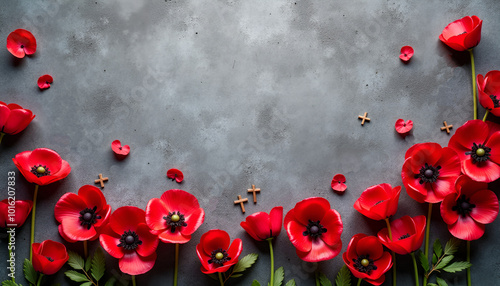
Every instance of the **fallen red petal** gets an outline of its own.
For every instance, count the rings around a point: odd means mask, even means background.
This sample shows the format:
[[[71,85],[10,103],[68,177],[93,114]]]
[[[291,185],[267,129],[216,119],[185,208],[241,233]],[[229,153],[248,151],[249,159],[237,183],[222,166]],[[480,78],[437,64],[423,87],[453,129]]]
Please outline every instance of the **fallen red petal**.
[[[47,74],[45,75],[40,76],[37,83],[40,89],[45,89],[50,88],[50,84],[53,83],[53,77]]]
[[[407,135],[412,129],[413,125],[413,121],[411,120],[406,121],[406,122],[402,119],[398,119],[395,124],[395,128],[398,133],[402,135]]]
[[[130,147],[131,146],[127,145],[122,146],[120,140],[114,140],[111,145],[111,147],[116,156],[120,159],[124,159],[129,153],[130,151]]]
[[[331,183],[331,186],[333,190],[339,192],[343,192],[346,190],[347,186],[345,185],[346,179],[344,175],[342,174],[335,174]]]
[[[26,55],[30,55],[35,53],[37,45],[35,37],[29,31],[22,29],[17,29],[9,34],[7,38],[7,50],[13,55],[18,58],[22,58]]]
[[[400,59],[405,62],[409,61],[414,54],[414,51],[412,47],[410,46],[403,46],[401,49]]]
[[[182,182],[184,177],[182,172],[180,170],[176,169],[169,169],[166,174],[168,178],[174,180],[178,183],[180,183]]]

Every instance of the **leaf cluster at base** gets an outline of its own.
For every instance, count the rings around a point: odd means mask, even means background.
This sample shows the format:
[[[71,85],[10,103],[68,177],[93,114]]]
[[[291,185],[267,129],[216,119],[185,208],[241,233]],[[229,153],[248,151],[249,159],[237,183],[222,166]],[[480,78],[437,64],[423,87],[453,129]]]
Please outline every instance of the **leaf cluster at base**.
[[[105,256],[102,248],[98,247],[94,253],[94,255],[89,257],[85,260],[79,255],[75,252],[72,251],[68,251],[69,256],[68,265],[75,270],[69,270],[64,273],[67,277],[73,281],[81,283],[80,286],[99,286],[99,281],[104,275],[106,267],[105,262]],[[116,279],[110,278],[105,285],[110,286],[114,285]]]

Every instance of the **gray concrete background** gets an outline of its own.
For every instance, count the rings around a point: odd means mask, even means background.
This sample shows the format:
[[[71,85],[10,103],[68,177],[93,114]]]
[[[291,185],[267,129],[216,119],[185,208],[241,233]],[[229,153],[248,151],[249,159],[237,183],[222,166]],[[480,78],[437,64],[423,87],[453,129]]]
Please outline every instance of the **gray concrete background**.
[[[8,171],[16,171],[17,196],[21,199],[31,199],[34,187],[26,182],[10,160],[16,153],[41,147],[52,148],[71,164],[72,172],[65,180],[40,188],[37,215],[36,242],[51,239],[61,241],[53,214],[54,203],[66,192],[76,192],[81,185],[93,183],[99,172],[110,178],[103,192],[113,209],[127,204],[145,208],[150,198],[159,197],[166,189],[181,188],[195,195],[206,212],[205,222],[181,250],[179,285],[218,285],[202,273],[195,249],[201,235],[209,229],[218,228],[228,231],[232,238],[241,237],[244,244],[243,255],[253,252],[260,254],[258,262],[244,277],[232,280],[228,285],[249,285],[256,278],[264,285],[269,278],[269,257],[267,244],[253,241],[238,224],[246,217],[232,202],[254,184],[262,189],[257,204],[246,203],[247,215],[281,204],[286,212],[302,199],[314,196],[325,196],[340,213],[344,222],[343,253],[352,235],[359,233],[374,235],[385,223],[368,220],[352,208],[353,203],[367,187],[381,183],[402,185],[400,174],[405,152],[414,143],[433,141],[446,146],[450,136],[439,130],[444,120],[457,127],[472,118],[470,65],[467,54],[455,53],[439,42],[438,36],[448,23],[467,15],[477,15],[483,19],[482,41],[475,49],[477,74],[500,68],[500,10],[497,1],[346,1],[264,0],[248,1],[164,0],[148,1],[14,1],[0,0],[0,40],[19,27],[30,30],[37,38],[38,50],[32,57],[17,60],[4,48],[0,50],[0,100],[17,103],[35,112],[36,118],[24,132],[15,136],[6,136],[1,145],[0,185],[6,186]],[[314,270],[319,269],[333,281],[343,262],[341,256],[317,264],[301,262],[284,230],[275,243],[276,267],[285,266],[285,281],[294,278],[298,285],[314,285]],[[487,226],[484,237],[472,243],[473,281],[475,285],[498,285],[500,221]],[[137,277],[138,285],[169,285],[173,277],[174,246],[160,243],[156,265],[149,273]],[[396,216],[425,214],[426,206],[413,202],[403,190]],[[414,285],[410,257],[398,256],[398,285]],[[435,205],[431,238],[449,239],[450,235]],[[132,147],[127,160],[117,162],[109,146],[115,138]],[[397,118],[414,120],[414,133],[403,140],[393,129]],[[18,260],[28,257],[29,227],[29,222],[18,233]],[[341,197],[331,191],[330,182],[336,172],[347,176],[348,190]],[[52,87],[41,93],[36,84],[37,78],[47,72],[55,78]],[[403,45],[412,45],[416,53],[409,64],[403,64],[398,56]],[[167,179],[165,173],[171,167],[184,171],[185,181],[180,185]],[[450,285],[465,285],[465,272],[446,277]],[[118,275],[118,260],[108,257],[108,274]],[[49,281],[72,285],[62,272],[49,277]],[[372,121],[361,127],[357,115],[367,112]],[[80,251],[81,244],[64,243],[70,249]],[[25,284],[21,275],[22,265],[18,262],[18,280]],[[0,257],[7,255],[3,236]],[[389,285],[392,279],[389,273],[385,285]],[[465,242],[459,255],[464,258]]]

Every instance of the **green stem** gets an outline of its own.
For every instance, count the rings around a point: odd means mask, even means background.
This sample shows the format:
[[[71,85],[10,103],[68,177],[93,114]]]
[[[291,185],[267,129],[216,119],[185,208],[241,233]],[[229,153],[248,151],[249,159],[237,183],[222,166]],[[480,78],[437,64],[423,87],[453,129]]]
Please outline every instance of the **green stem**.
[[[467,268],[467,285],[470,286],[471,286],[472,282],[471,284],[471,272],[470,268],[471,267]],[[470,252],[471,254],[470,247],[470,241],[467,241],[467,262],[471,263],[470,262]]]
[[[473,51],[472,49],[468,49],[469,52],[471,60],[472,77],[473,87],[473,97],[474,115],[474,119],[477,119],[477,104],[476,85],[475,68],[475,64],[474,60]]]
[[[360,278],[359,277],[357,284],[357,286],[360,286],[361,284],[362,279]]]
[[[418,269],[416,259],[413,251],[411,254],[410,252],[410,254],[412,258],[414,268],[415,282],[415,286],[419,286]]]
[[[269,238],[267,240],[269,244],[270,253],[271,265],[271,272],[270,285],[273,286],[274,284],[274,257],[272,243],[273,237]]]
[[[318,271],[315,271],[315,282],[316,286],[320,286],[319,275]],[[273,285],[272,283],[271,286]]]
[[[11,247],[8,246],[9,257],[9,261],[13,256],[12,255],[12,251]],[[15,275],[13,275],[11,279],[15,284]]]
[[[88,249],[87,240],[84,240],[83,242],[84,250],[84,254],[85,258],[88,258]]]
[[[35,189],[33,198],[32,217],[31,226],[30,245],[30,262],[32,262],[32,244],[34,243],[35,229],[35,219],[36,209],[37,195],[39,186],[37,185],[35,185]]]
[[[36,286],[40,286],[42,279],[44,275],[45,274],[40,273],[39,279],[38,280]]]
[[[485,122],[487,118],[487,117],[489,114],[489,110],[486,110],[486,112],[483,118],[483,122]]]
[[[178,276],[178,269],[179,251],[179,243],[176,243],[175,246],[175,256],[174,273],[174,280],[173,285],[176,286],[177,286]]]
[[[222,277],[222,273],[220,272],[218,272],[218,275],[220,283],[221,286],[224,286],[224,282]]]
[[[426,286],[427,286],[427,279],[428,279],[424,274],[423,285]]]
[[[0,144],[2,140],[5,134],[6,133],[0,132]]]
[[[397,284],[397,280],[396,261],[396,257],[394,251],[391,251],[392,255],[393,263],[392,270],[393,268],[393,286],[396,286]],[[388,234],[391,241],[392,241],[392,234],[389,218],[386,218],[385,220],[388,230]]]
[[[132,285],[135,286],[136,286],[136,282],[135,275],[133,275],[131,276],[132,280]]]
[[[424,252],[425,257],[428,259],[429,242],[430,228],[432,212],[433,203],[429,203],[428,210],[426,225],[425,245]]]

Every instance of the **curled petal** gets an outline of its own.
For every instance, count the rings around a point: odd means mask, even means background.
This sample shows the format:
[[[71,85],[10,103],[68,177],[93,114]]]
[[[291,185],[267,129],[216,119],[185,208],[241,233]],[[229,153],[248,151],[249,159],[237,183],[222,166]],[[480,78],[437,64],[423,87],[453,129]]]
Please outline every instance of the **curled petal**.
[[[53,79],[51,75],[47,74],[40,76],[37,82],[39,88],[43,90],[43,89],[47,89],[50,88],[50,84],[53,83]]]

